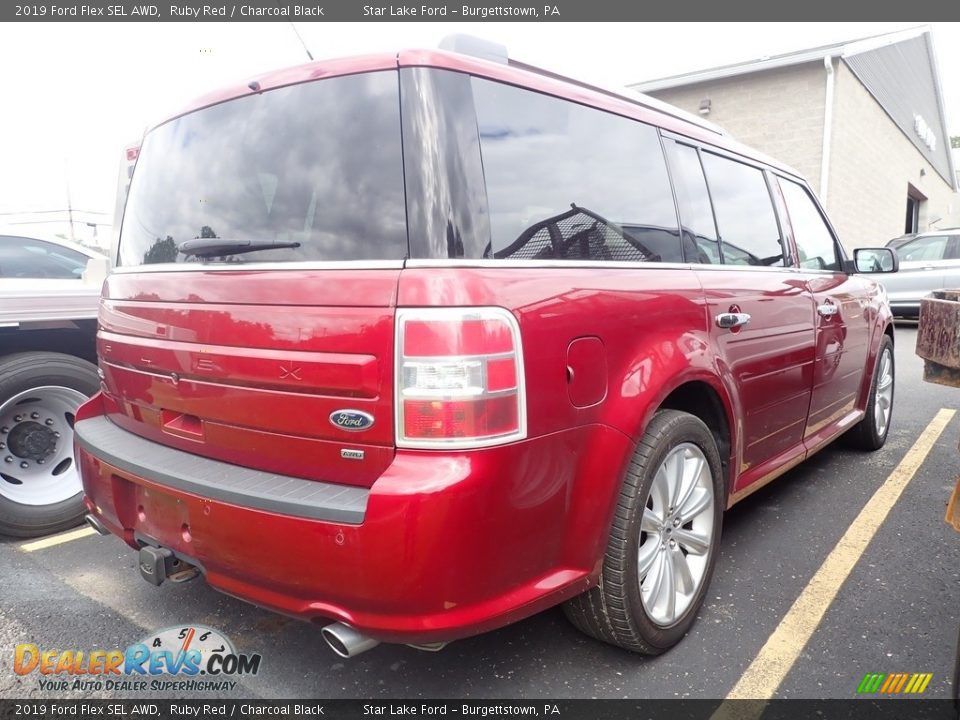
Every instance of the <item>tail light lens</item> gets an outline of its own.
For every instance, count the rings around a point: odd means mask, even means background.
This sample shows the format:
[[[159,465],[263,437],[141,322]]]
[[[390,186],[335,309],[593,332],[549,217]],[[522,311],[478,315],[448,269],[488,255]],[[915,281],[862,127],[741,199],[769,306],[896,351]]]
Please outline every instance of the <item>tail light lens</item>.
[[[396,433],[398,446],[422,448],[481,447],[514,441],[526,437],[526,411],[520,331],[516,319],[508,310],[494,307],[475,308],[399,308],[396,317]]]

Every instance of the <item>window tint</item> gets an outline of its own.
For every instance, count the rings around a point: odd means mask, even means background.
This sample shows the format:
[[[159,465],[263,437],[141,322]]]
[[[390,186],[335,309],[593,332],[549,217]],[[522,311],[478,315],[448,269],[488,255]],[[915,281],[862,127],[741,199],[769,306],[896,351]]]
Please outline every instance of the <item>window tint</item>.
[[[702,156],[723,248],[724,263],[766,266],[781,266],[785,264],[782,243],[770,196],[763,173],[759,169],[706,152]]]
[[[779,179],[779,184],[785,200],[794,238],[799,254],[800,266],[807,269],[840,271],[840,263],[833,237],[829,229],[811,197],[803,187],[789,180]]]
[[[2,236],[0,240],[0,277],[9,278],[39,278],[72,279],[80,278],[87,264],[88,256],[56,244],[33,239],[11,236]]]
[[[651,126],[533,92],[476,78],[472,79],[490,216],[492,240],[484,256],[497,258],[574,259],[634,261],[682,261],[675,209],[658,132]]]
[[[402,259],[407,253],[397,71],[389,71],[330,78],[248,95],[187,114],[153,130],[146,136],[132,181],[120,239],[120,264],[127,265],[190,260],[195,257],[178,252],[178,244],[196,238],[273,243],[300,243],[296,248],[262,250],[228,257],[235,262],[378,259]]]
[[[698,153],[695,148],[666,139],[665,144],[669,161],[679,210],[684,254],[688,262],[705,263],[720,263],[721,259],[718,238],[709,194]]]
[[[944,259],[945,254],[948,243],[948,236],[927,236],[929,237],[918,238],[909,242],[897,249],[898,254],[901,261],[931,261]]]
[[[490,243],[490,232],[486,190],[470,76],[462,73],[431,68],[402,68],[400,72],[402,125],[404,149],[404,172],[406,184],[408,233],[411,258],[482,258]]]

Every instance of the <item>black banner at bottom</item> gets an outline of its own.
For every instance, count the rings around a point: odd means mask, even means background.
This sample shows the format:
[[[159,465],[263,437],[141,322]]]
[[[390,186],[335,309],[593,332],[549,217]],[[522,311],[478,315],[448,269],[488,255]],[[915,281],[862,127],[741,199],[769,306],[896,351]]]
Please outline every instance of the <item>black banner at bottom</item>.
[[[92,700],[0,700],[0,720],[45,720],[54,718],[80,720],[179,720],[183,718],[202,720],[293,718],[307,720],[334,719],[339,720],[419,718],[470,719],[502,718],[511,719],[542,718],[562,720],[793,720],[809,718],[815,720],[958,720],[953,701],[892,698],[857,698],[848,700],[779,700],[767,701],[672,700],[662,699],[640,700],[365,700],[158,700],[144,699]]]

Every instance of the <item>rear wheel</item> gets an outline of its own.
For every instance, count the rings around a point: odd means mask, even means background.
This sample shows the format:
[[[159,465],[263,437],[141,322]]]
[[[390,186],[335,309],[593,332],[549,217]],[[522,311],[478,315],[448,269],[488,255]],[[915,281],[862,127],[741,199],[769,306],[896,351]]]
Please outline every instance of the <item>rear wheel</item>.
[[[712,433],[702,421],[688,413],[663,409],[654,416],[631,462],[622,486],[598,586],[564,604],[565,613],[574,625],[591,636],[631,651],[657,655],[679,642],[692,625],[706,593],[715,564],[721,529],[724,493],[720,457]]]
[[[860,422],[850,430],[849,437],[855,447],[870,451],[880,449],[885,443],[891,422],[894,396],[895,374],[893,343],[889,336],[883,335],[878,352],[868,398],[866,413]]]
[[[84,514],[81,484],[73,450],[73,424],[77,408],[99,388],[99,380],[95,366],[78,358],[51,352],[30,352],[11,355],[0,359],[0,533],[20,537],[32,537],[62,530],[80,524]]]

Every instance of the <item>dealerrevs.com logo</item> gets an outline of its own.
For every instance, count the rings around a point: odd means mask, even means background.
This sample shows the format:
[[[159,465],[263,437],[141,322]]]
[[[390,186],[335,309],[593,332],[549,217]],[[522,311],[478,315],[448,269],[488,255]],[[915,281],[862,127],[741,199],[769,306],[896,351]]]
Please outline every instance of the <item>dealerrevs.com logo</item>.
[[[167,628],[151,634],[123,650],[97,650],[49,649],[30,643],[19,644],[15,647],[13,668],[15,673],[22,676],[37,675],[40,689],[46,691],[93,690],[138,691],[229,691],[236,687],[238,681],[227,678],[259,673],[261,654],[238,654],[231,641],[217,630],[199,625],[182,625]]]

